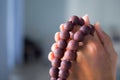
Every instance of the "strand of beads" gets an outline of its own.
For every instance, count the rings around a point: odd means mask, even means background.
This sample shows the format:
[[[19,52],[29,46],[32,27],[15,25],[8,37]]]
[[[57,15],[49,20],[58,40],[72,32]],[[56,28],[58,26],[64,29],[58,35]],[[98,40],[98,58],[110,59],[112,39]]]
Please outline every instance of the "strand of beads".
[[[72,61],[74,61],[76,59],[77,55],[77,53],[76,53],[79,46],[78,43],[83,41],[84,40],[84,36],[89,34],[93,35],[94,29],[94,28],[91,24],[86,26],[85,24],[84,26],[84,21],[81,17],[79,18],[76,16],[72,16],[69,21],[64,24],[64,30],[60,32],[60,40],[56,42],[58,48],[53,51],[53,52],[55,56],[54,60],[52,62],[52,69],[51,67],[49,73],[51,77],[51,80],[66,80],[68,78],[69,74],[69,70],[71,67]],[[81,26],[79,30],[78,31],[74,33],[73,39],[70,40],[70,33],[74,28],[75,26],[76,28],[76,24],[77,25]],[[64,55],[64,60],[61,61],[61,60],[63,57]]]
[[[58,48],[53,51],[53,52],[55,56],[55,58],[52,62],[52,69],[51,67],[49,74],[50,72],[51,80],[57,80],[57,79],[59,76],[58,77],[59,71],[58,67],[59,68],[60,67],[61,59],[64,55],[64,52],[66,48],[67,44],[67,40],[69,39],[70,35],[68,31],[72,30],[73,28],[72,22],[66,22],[65,25],[65,30],[61,32],[60,33],[60,39],[61,40],[57,41],[57,46]],[[66,27],[70,26],[69,27],[69,28]]]

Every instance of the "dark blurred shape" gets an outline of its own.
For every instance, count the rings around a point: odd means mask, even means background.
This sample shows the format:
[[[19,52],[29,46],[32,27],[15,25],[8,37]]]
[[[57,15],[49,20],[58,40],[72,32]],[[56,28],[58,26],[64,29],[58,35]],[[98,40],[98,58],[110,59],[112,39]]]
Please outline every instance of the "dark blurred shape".
[[[24,49],[25,47],[24,52],[24,62],[27,63],[29,61],[31,61],[29,60],[34,58],[36,60],[40,59],[42,54],[41,50],[37,45],[37,44],[30,39],[26,37],[24,41]]]
[[[110,29],[111,33],[111,36],[114,42],[120,42],[120,35],[119,28],[118,30],[115,26],[113,29],[113,25]]]

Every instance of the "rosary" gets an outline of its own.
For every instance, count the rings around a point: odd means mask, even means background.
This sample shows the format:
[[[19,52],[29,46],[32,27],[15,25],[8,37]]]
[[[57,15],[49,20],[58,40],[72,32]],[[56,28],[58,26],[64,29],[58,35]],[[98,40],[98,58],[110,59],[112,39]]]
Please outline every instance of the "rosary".
[[[72,62],[76,60],[77,56],[77,51],[79,47],[79,42],[82,42],[83,41],[85,36],[88,35],[93,35],[95,30],[93,25],[91,24],[85,25],[85,22],[83,18],[82,17],[72,16],[67,22],[63,24],[64,26],[64,30],[60,32],[60,40],[56,42],[58,48],[51,52],[53,52],[55,56],[56,57],[52,60],[51,64],[52,66],[49,71],[50,77],[51,77],[50,80],[67,80],[67,77],[68,79],[70,73],[69,72],[70,69],[72,65]],[[75,34],[71,36],[70,32],[71,33],[73,33],[73,29],[77,26],[80,26],[79,30],[78,30],[74,33]],[[64,58],[64,59],[61,58],[65,57]]]

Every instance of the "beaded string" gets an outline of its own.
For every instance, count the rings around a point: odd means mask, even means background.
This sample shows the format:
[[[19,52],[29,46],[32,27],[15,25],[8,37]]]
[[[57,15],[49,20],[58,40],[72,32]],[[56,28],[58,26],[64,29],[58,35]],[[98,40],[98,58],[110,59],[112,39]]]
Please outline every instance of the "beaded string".
[[[58,47],[58,48],[53,51],[53,52],[55,56],[54,60],[51,62],[52,66],[49,71],[50,77],[51,77],[50,80],[67,80],[67,79],[69,75],[69,71],[72,65],[72,61],[75,61],[77,56],[77,50],[79,46],[79,44],[78,43],[83,41],[85,36],[90,34],[93,35],[94,31],[95,31],[94,26],[90,24],[88,25],[84,25],[85,23],[83,19],[83,18],[80,17],[80,18],[76,16],[72,16],[64,25],[64,30],[60,32],[60,40],[56,42]],[[70,37],[70,31],[71,33],[75,26],[80,26],[80,29],[76,32],[74,34],[71,40]],[[64,60],[61,59],[64,57]]]

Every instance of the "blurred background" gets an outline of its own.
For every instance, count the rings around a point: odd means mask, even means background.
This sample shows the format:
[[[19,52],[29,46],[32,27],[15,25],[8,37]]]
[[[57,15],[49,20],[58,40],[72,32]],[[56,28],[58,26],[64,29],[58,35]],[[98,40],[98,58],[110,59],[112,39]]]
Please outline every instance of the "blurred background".
[[[115,48],[118,54],[118,58],[117,75],[117,80],[120,80],[120,28],[120,0],[49,0],[0,0],[0,80],[49,80],[49,76],[48,72],[49,70],[50,64],[47,58],[49,51],[50,53],[50,48],[54,41],[54,36],[55,32],[59,31],[59,25],[69,19],[70,16],[75,15],[79,16],[83,16],[86,14],[88,14],[90,18],[91,23],[93,24],[97,21],[99,21],[103,29],[109,34],[112,39]]]

